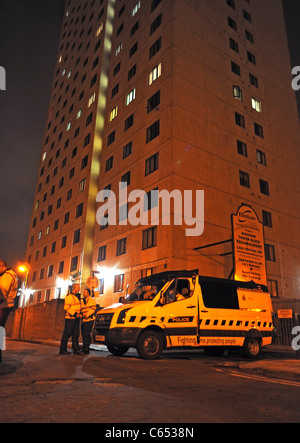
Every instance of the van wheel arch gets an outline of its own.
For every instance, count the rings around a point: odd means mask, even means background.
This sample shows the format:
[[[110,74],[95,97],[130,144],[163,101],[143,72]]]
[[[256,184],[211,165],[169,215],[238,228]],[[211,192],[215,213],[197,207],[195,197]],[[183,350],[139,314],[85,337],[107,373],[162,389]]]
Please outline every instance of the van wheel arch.
[[[138,341],[140,337],[144,332],[149,331],[154,331],[160,334],[161,334],[163,341],[163,347],[165,348],[167,344],[167,340],[165,332],[159,327],[154,325],[152,326],[150,325],[141,331],[138,337]]]
[[[257,338],[261,340],[262,338],[261,332],[259,330],[255,329],[252,329],[248,331],[247,334],[246,338]]]

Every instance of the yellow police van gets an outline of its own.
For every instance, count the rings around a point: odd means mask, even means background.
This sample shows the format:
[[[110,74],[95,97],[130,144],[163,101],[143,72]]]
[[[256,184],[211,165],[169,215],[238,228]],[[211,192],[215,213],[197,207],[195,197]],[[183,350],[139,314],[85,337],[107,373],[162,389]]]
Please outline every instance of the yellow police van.
[[[102,309],[97,314],[93,332],[94,342],[106,345],[111,353],[115,355],[124,355],[130,347],[134,347],[142,359],[159,359],[164,349],[181,348],[202,348],[211,355],[221,355],[226,349],[236,347],[241,348],[245,356],[258,359],[262,346],[271,345],[274,332],[272,316],[272,306],[270,296],[266,287],[250,282],[244,282],[200,276],[196,271],[174,271],[160,273],[140,279],[136,284],[134,291],[118,304]]]

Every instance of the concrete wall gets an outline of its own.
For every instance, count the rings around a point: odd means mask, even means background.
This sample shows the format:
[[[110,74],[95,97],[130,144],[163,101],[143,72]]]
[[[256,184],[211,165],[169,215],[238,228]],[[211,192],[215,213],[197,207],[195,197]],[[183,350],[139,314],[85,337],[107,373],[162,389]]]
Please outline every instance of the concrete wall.
[[[48,339],[55,340],[61,340],[64,327],[64,323],[65,313],[63,308],[64,304],[64,300],[52,300],[52,301],[15,310],[14,312],[11,312],[6,325],[6,334],[8,338],[27,340],[44,340]]]

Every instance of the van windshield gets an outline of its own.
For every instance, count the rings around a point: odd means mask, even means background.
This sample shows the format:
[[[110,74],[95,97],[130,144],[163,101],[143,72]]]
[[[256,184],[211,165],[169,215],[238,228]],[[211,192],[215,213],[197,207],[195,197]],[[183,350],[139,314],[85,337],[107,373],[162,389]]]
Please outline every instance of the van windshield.
[[[137,285],[133,292],[125,298],[124,304],[125,304],[137,301],[149,301],[153,300],[158,293],[163,287],[165,285],[166,281],[160,281],[162,282],[158,282],[154,285],[150,286],[141,285]]]

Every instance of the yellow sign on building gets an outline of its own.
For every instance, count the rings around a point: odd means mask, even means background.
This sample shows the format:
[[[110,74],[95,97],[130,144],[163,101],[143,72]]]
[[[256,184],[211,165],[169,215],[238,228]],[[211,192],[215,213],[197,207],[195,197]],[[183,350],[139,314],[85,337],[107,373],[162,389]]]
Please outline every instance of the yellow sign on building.
[[[259,220],[254,210],[248,206],[241,206],[238,210],[236,215],[232,215],[233,243],[234,271],[234,276],[235,280],[246,281],[253,281],[258,284],[266,285],[267,283],[265,258],[264,239],[263,225]]]

